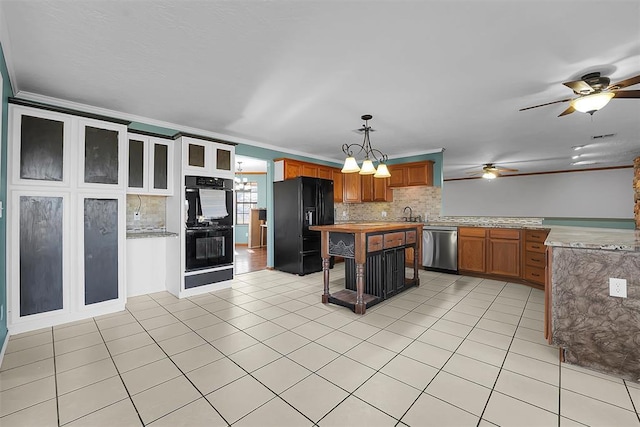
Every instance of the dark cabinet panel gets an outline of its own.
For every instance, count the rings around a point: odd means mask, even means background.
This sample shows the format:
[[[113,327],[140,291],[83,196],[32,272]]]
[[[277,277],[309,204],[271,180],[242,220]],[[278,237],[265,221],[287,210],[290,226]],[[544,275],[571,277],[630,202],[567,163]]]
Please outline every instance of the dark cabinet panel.
[[[188,144],[188,165],[198,167],[205,168],[205,148],[203,145],[193,144]]]
[[[63,308],[63,199],[59,197],[42,197],[20,196],[20,205],[19,239],[20,245],[20,316],[26,316],[56,310]]]
[[[118,184],[118,132],[113,130],[102,129],[90,126],[85,126],[85,155],[84,178],[84,183]]]
[[[104,199],[86,198],[84,202],[84,274],[85,304],[88,305],[118,298],[118,199]]]
[[[216,156],[216,169],[220,170],[231,171],[231,151],[223,149],[217,149]]]
[[[153,184],[153,189],[168,189],[168,146],[163,144],[154,144],[154,154],[153,177],[154,175]]]
[[[144,148],[144,141],[130,139],[129,142],[129,153],[128,176],[129,178],[128,187],[133,188],[143,188],[144,184],[144,155],[145,157]]]
[[[20,156],[20,179],[55,181],[63,181],[63,144],[64,122],[25,115],[21,117]]]

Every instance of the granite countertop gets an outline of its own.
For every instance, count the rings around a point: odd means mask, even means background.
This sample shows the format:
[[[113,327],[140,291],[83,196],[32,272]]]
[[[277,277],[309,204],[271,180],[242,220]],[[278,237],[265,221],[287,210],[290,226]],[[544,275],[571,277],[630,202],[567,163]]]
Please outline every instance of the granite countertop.
[[[427,226],[470,227],[497,228],[540,229],[548,229],[550,232],[545,242],[547,246],[619,251],[640,252],[640,230],[567,226],[513,223],[484,222],[430,221],[425,223],[369,221],[365,222],[344,222],[335,224],[343,226],[362,224],[372,226],[383,224],[404,224],[410,227],[419,224]]]
[[[574,227],[566,226],[550,226],[550,233],[545,242],[546,246],[559,247],[566,247],[592,249],[620,251],[640,252],[640,230],[633,230],[602,228]]]
[[[172,237],[177,237],[180,235],[177,233],[164,231],[162,230],[128,230],[126,234],[126,238],[129,239],[151,238]]]
[[[309,229],[317,231],[326,231],[339,232],[356,233],[374,231],[383,231],[399,229],[414,229],[422,227],[424,223],[412,222],[351,222],[339,223],[331,225],[310,226]]]

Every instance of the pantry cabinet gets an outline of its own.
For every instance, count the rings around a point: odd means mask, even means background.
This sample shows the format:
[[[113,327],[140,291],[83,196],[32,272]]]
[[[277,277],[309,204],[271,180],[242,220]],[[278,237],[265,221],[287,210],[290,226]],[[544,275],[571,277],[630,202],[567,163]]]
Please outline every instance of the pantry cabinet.
[[[165,195],[173,195],[173,150],[171,146],[173,142],[167,139],[139,134],[129,133],[128,142],[128,178],[127,193],[132,194]]]
[[[54,107],[44,109],[29,105],[24,101],[10,102],[9,111],[8,173],[11,178],[7,190],[11,205],[7,212],[7,264],[8,324],[12,334],[123,310],[125,302],[125,266],[124,249],[126,232],[124,205],[127,171],[126,122],[96,116],[88,117]]]

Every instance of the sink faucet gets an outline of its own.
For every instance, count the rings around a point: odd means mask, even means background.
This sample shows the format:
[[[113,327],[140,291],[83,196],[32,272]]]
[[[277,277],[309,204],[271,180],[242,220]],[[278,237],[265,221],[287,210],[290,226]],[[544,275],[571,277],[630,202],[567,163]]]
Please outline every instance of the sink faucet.
[[[406,213],[407,209],[409,210],[409,217],[407,218],[406,216],[402,218],[406,221],[411,222],[413,219],[412,213],[412,209],[410,206],[406,206],[403,210],[403,213]]]

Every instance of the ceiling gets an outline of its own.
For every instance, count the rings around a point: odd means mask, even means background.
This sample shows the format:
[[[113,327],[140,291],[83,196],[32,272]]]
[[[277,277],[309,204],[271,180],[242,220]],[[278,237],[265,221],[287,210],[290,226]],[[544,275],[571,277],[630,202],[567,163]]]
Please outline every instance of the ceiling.
[[[558,119],[566,103],[519,112],[519,108],[571,97],[573,92],[561,83],[598,70],[615,82],[640,74],[640,2],[636,1],[268,1],[19,1],[3,0],[0,5],[4,20],[2,42],[16,96],[28,98],[38,94],[147,118],[150,124],[172,124],[222,136],[232,140],[341,162],[343,143],[361,142],[362,137],[352,131],[362,126],[361,114],[373,114],[371,144],[394,158],[444,149],[444,178],[466,177],[466,172],[488,162],[527,172],[628,165],[640,154],[640,100],[616,99],[592,116],[578,112]],[[571,166],[572,146],[593,144],[581,151],[583,160],[598,162],[588,166]],[[592,139],[608,133],[614,137]]]

